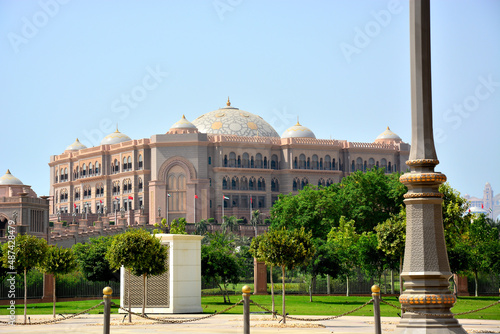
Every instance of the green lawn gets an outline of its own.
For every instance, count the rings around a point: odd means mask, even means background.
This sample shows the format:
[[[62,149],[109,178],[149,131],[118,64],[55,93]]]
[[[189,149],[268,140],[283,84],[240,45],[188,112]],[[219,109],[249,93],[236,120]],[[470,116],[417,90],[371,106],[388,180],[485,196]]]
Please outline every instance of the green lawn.
[[[286,297],[287,312],[291,315],[319,315],[328,316],[337,315],[353,309],[363,304],[371,298],[369,297],[321,296],[314,296],[311,304],[308,296],[290,295]],[[489,305],[497,301],[498,297],[460,297],[452,312],[458,313],[476,309]],[[79,312],[89,308],[99,303],[99,300],[88,300],[90,301],[66,302],[60,302],[56,303],[56,313],[70,314]],[[223,310],[231,304],[224,304],[222,296],[203,296],[202,301],[203,313],[212,313]],[[500,304],[482,311],[462,316],[457,316],[457,318],[500,320]],[[41,303],[37,304],[28,304],[28,315],[43,314],[52,314],[52,303]],[[398,310],[384,304],[381,304],[381,316],[397,317]],[[252,300],[271,309],[271,296],[260,296],[251,296]],[[373,306],[370,304],[362,309],[351,314],[357,316],[373,316]],[[240,305],[227,312],[230,314],[242,314],[242,306]],[[281,296],[276,294],[276,310],[281,313]],[[392,304],[399,305],[397,297],[384,297],[384,299]],[[23,315],[23,304],[16,304],[16,314]],[[0,307],[0,315],[8,315],[7,305]],[[241,299],[241,295],[233,295],[230,300],[233,304],[237,302]],[[102,306],[89,313],[95,314],[102,313]],[[260,312],[260,309],[253,305],[251,305],[251,312]],[[112,313],[118,313],[118,309],[113,306]],[[112,299],[116,304],[120,304],[118,299]]]

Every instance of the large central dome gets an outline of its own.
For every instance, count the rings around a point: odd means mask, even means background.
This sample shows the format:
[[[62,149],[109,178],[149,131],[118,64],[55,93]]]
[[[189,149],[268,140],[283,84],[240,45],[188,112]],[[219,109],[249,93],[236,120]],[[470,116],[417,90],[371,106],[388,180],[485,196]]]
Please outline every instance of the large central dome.
[[[278,137],[279,135],[272,126],[259,116],[239,109],[231,106],[228,98],[227,106],[200,116],[192,122],[198,129],[201,133],[220,134],[243,136]]]

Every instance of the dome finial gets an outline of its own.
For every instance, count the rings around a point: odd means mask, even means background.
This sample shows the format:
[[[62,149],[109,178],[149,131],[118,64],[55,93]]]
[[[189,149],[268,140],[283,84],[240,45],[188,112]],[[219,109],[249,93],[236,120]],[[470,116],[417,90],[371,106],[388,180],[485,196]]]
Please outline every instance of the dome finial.
[[[390,130],[389,126],[387,126],[387,130]]]
[[[186,119],[184,113],[182,116],[182,119]]]
[[[230,106],[231,105],[230,100],[228,95],[228,99],[226,104],[228,105],[226,106]]]
[[[115,133],[119,133],[118,126],[118,122],[116,125],[116,129]]]
[[[299,120],[299,116],[297,116],[297,122],[296,126],[300,126]]]
[[[10,170],[8,169],[6,173],[7,174],[11,174]]]

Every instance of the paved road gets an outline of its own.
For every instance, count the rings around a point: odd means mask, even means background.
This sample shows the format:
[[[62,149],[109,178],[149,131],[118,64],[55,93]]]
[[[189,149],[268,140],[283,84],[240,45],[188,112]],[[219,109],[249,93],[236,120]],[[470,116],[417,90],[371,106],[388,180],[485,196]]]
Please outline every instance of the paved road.
[[[154,333],[194,333],[198,334],[205,333],[243,333],[242,320],[242,315],[220,315],[199,321],[183,324],[165,324],[153,323],[133,316],[133,324],[121,323],[123,316],[119,315],[112,315],[111,334]],[[269,315],[251,315],[251,334],[277,333],[284,334],[315,333],[319,334],[332,333],[336,334],[349,333],[374,333],[373,318],[369,317],[348,316],[333,320],[314,322],[308,322],[309,325],[323,325],[319,328],[292,327],[295,326],[304,325],[304,322],[293,321],[287,320],[287,328],[277,327],[277,322],[272,320]],[[67,333],[78,334],[103,333],[102,325],[103,321],[103,315],[84,315],[77,318],[63,321],[55,324],[45,325],[18,326],[0,325],[0,333],[4,334],[35,333]],[[500,333],[500,321],[486,320],[471,320],[465,319],[460,321],[464,328],[470,333]],[[393,317],[382,317],[382,333],[395,333],[398,319]],[[52,319],[49,315],[31,316],[31,322]],[[165,317],[178,318],[187,318],[198,317],[198,315],[172,315]],[[5,321],[7,316],[0,316],[0,320]],[[22,321],[23,317],[18,315],[18,321]],[[306,316],[313,318],[315,316]]]

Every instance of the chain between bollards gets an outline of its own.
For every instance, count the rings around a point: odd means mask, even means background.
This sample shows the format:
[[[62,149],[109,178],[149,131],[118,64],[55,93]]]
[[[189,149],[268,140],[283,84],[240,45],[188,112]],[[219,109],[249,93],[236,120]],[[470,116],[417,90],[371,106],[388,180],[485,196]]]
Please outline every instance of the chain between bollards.
[[[110,334],[110,311],[112,299],[112,292],[113,292],[111,287],[105,287],[103,290],[104,312],[103,333],[104,334]]]
[[[373,303],[374,311],[375,334],[381,334],[381,328],[380,307],[380,288],[378,285],[374,285],[371,287]]]
[[[244,334],[250,334],[250,300],[251,288],[246,285],[242,287],[242,291],[243,301],[244,305],[243,310]]]

